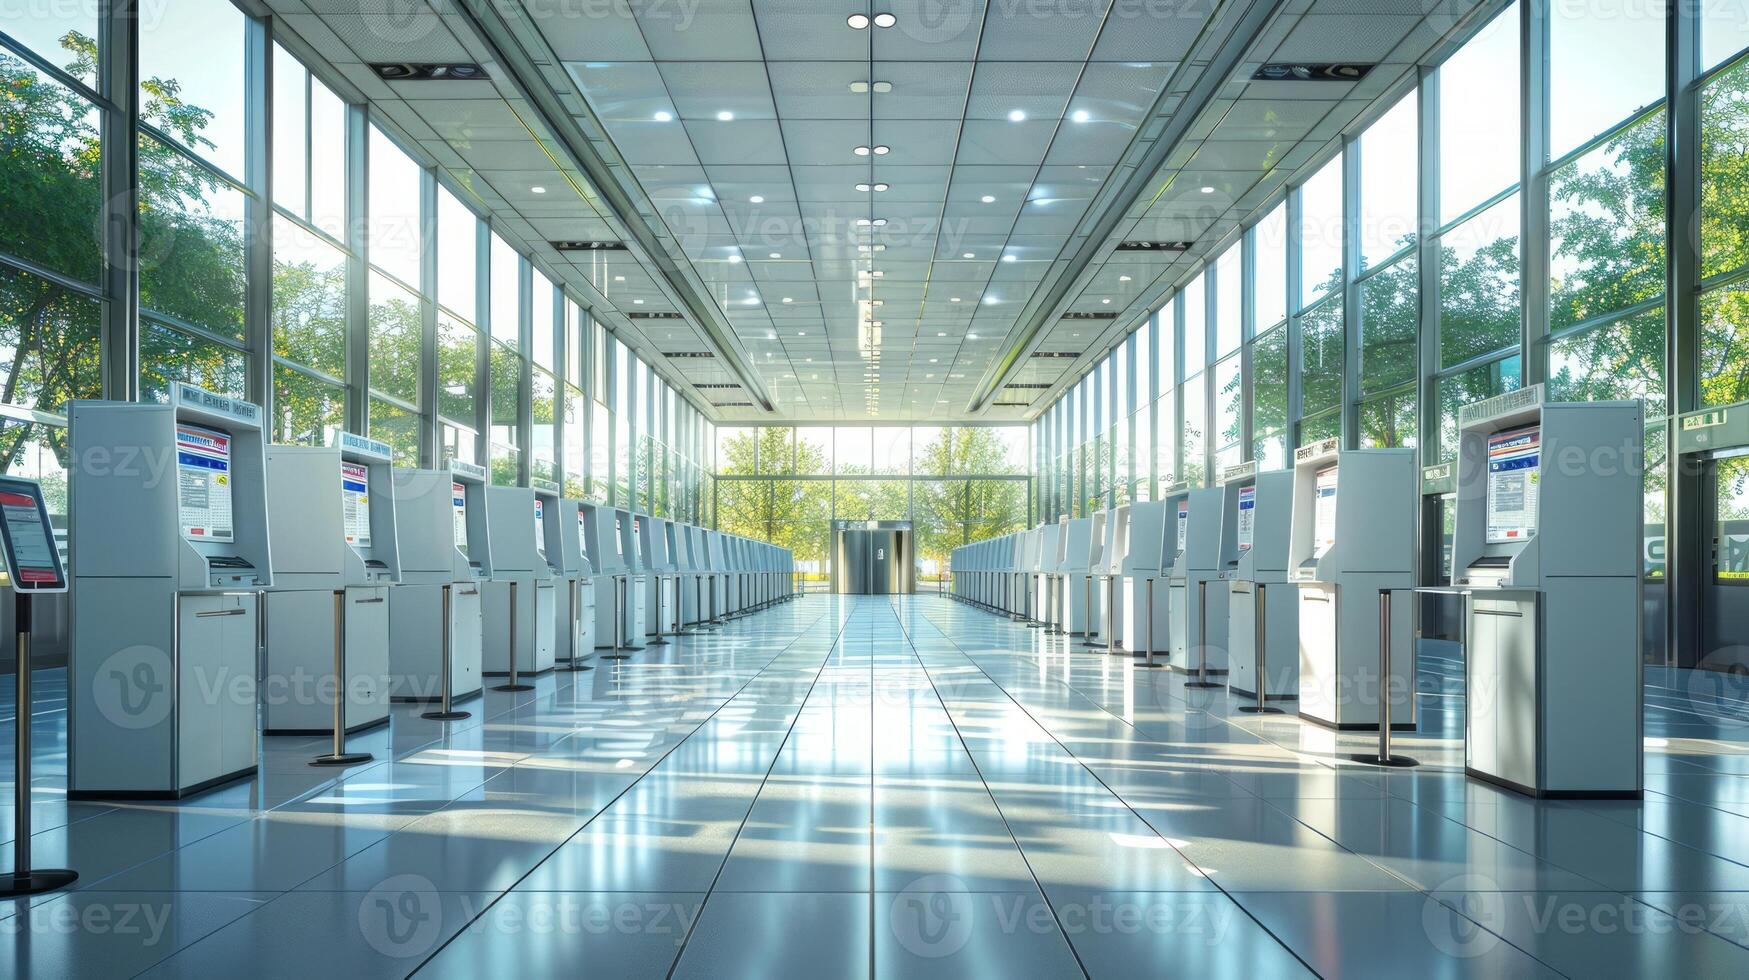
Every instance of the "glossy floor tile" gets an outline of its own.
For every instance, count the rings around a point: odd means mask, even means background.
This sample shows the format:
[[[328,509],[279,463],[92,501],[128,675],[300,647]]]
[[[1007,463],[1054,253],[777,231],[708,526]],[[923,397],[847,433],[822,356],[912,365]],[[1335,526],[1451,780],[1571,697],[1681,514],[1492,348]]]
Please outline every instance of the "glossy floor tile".
[[[1749,728],[1689,700],[1681,672],[1647,670],[1645,799],[1538,802],[1462,776],[1462,651],[1430,641],[1419,651],[1418,728],[1396,742],[1421,768],[1387,772],[1347,761],[1373,737],[1327,731],[1294,718],[1238,713],[1245,699],[1185,686],[1186,677],[938,597],[814,597],[772,607],[585,673],[539,675],[528,693],[489,692],[462,705],[473,717],[444,725],[397,705],[390,724],[351,739],[373,762],[342,771],[309,768],[324,739],[264,737],[257,776],[180,802],[68,803],[64,673],[39,672],[31,810],[37,863],[75,867],[75,889],[0,904],[0,959],[14,976],[860,977],[1749,976]]]

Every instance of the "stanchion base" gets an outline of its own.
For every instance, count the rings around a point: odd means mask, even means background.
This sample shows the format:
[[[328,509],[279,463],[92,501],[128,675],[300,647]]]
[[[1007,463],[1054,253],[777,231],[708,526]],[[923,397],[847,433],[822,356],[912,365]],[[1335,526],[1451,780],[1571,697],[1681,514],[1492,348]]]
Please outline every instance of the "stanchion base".
[[[1221,683],[1209,681],[1186,681],[1182,687],[1196,689],[1223,689],[1227,686]]]
[[[1420,766],[1418,760],[1409,757],[1393,755],[1386,759],[1381,759],[1375,751],[1374,753],[1355,753],[1348,756],[1351,761],[1376,766],[1394,768],[1407,768]]]
[[[67,886],[78,880],[78,872],[65,869],[37,869],[20,872],[11,872],[0,874],[0,898],[5,898],[35,894],[56,890]]]
[[[508,683],[495,686],[490,690],[502,692],[516,692],[531,691],[535,689],[533,685],[518,683],[515,684]]]
[[[668,645],[668,640],[658,636],[659,637],[646,638],[645,645],[648,646],[653,646]]]
[[[1041,629],[1046,627],[1043,623],[1034,622],[1030,622],[1025,625],[1030,629]]]
[[[630,655],[626,654],[612,653],[613,654],[601,655],[598,659],[613,661],[624,661],[630,659]]]
[[[436,710],[420,714],[420,717],[427,720],[444,721],[455,721],[470,718],[472,712],[455,710],[447,711]]]
[[[374,757],[371,753],[343,753],[320,756],[312,760],[309,765],[316,767],[339,767],[350,766],[372,761]]]
[[[1283,709],[1265,705],[1246,705],[1240,706],[1235,710],[1243,713],[1260,714],[1284,714]]]
[[[594,670],[593,666],[583,663],[573,658],[572,660],[556,664],[554,668],[554,672],[580,672]]]

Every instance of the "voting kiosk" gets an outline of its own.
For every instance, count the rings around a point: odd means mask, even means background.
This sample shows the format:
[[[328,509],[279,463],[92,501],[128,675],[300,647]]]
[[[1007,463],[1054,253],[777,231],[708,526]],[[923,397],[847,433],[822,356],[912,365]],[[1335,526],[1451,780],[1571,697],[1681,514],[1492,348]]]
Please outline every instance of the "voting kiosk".
[[[71,798],[176,798],[255,772],[260,592],[273,584],[261,408],[178,382],[164,404],[74,401],[68,412],[71,461],[69,560],[72,572],[72,642],[69,666],[68,793]]]
[[[1516,791],[1539,796],[1638,797],[1642,788],[1640,568],[1642,542],[1644,415],[1640,402],[1545,402],[1540,384],[1463,407],[1459,413],[1459,453],[1453,543],[1453,584],[1464,596],[1466,650],[1465,771]]]
[[[1094,566],[1099,614],[1097,618],[1100,644],[1112,652],[1123,645],[1126,611],[1124,607],[1124,594],[1119,587],[1118,578],[1122,570],[1124,550],[1127,545],[1130,506],[1126,504],[1101,512],[1095,516],[1095,533],[1101,540]]]
[[[481,692],[482,644],[481,584],[491,571],[486,497],[487,473],[484,467],[452,459],[444,469],[394,468],[393,491],[400,540],[401,584],[389,592],[391,698],[403,702],[442,702],[446,594],[449,608],[449,694],[454,700]]]
[[[1290,577],[1297,590],[1300,652],[1300,717],[1339,730],[1379,728],[1381,590],[1392,590],[1389,650],[1392,728],[1414,730],[1412,603],[1407,592],[1414,584],[1419,475],[1414,449],[1341,450],[1339,439],[1331,438],[1296,450],[1289,555]]]
[[[1065,612],[1063,628],[1071,635],[1090,637],[1097,628],[1097,606],[1089,607],[1088,601],[1091,591],[1092,562],[1096,554],[1093,539],[1093,517],[1070,518],[1064,526],[1062,558],[1059,569]]]
[[[710,572],[707,583],[706,605],[707,623],[713,626],[723,625],[726,610],[727,596],[728,566],[726,553],[725,537],[722,532],[713,530],[704,532],[707,562]]]
[[[273,587],[264,598],[266,620],[261,699],[261,728],[268,735],[332,734],[334,692],[341,693],[345,732],[387,723],[389,715],[390,588],[400,580],[390,447],[385,443],[335,429],[328,447],[272,445],[265,450],[270,537],[276,566]],[[335,681],[335,637],[341,636],[342,675]]]
[[[638,558],[637,533],[633,515],[622,509],[596,505],[596,538],[591,544],[592,552],[600,554],[603,564],[597,586],[597,621],[613,623],[617,614],[617,628],[610,627],[604,645],[616,649],[644,647],[646,587]],[[598,628],[598,644],[602,638]]]
[[[1169,652],[1169,598],[1167,585],[1161,575],[1161,556],[1164,540],[1167,505],[1164,501],[1141,501],[1129,505],[1119,530],[1125,540],[1118,570],[1120,601],[1125,610],[1122,623],[1125,648],[1138,655]],[[1149,605],[1152,601],[1152,650],[1148,633],[1150,625]]]
[[[677,577],[678,567],[673,557],[670,522],[662,518],[640,515],[636,518],[640,529],[640,552],[649,583],[649,597],[644,628],[652,644],[665,644],[664,635],[672,630],[674,613],[674,581]]]
[[[489,521],[490,571],[482,587],[483,635],[483,674],[490,676],[509,674],[511,661],[511,642],[514,635],[516,672],[534,674],[552,668],[554,655],[555,589],[544,553],[546,506],[531,487],[487,486],[486,495]]]
[[[711,574],[705,549],[703,528],[692,525],[679,525],[683,548],[681,554],[681,572],[686,581],[681,594],[681,621],[689,628],[695,628],[703,624],[708,603],[706,593]]]
[[[1231,692],[1258,697],[1257,669],[1260,639],[1267,682],[1259,701],[1296,699],[1298,695],[1299,651],[1299,613],[1296,591],[1287,588],[1294,474],[1291,470],[1258,471],[1255,461],[1228,468],[1221,475],[1234,534],[1222,542],[1233,565],[1228,581],[1228,685]]]
[[[1179,546],[1169,579],[1171,655],[1177,669],[1221,676],[1227,672],[1227,644],[1228,598],[1223,579],[1222,542],[1225,490],[1220,486],[1191,489],[1177,500],[1175,532]]]
[[[1064,616],[1062,606],[1063,591],[1060,577],[1065,539],[1064,534],[1067,518],[1059,518],[1058,522],[1042,524],[1039,562],[1037,567],[1038,583],[1044,614],[1041,618],[1046,624],[1047,634],[1058,635],[1065,633]]]
[[[583,501],[562,498],[557,505],[559,520],[548,530],[557,537],[549,537],[547,554],[557,577],[557,599],[555,611],[555,661],[575,667],[592,655],[596,644],[596,614],[594,580],[595,566],[588,550],[587,513]],[[552,560],[556,553],[558,560],[555,564]]]

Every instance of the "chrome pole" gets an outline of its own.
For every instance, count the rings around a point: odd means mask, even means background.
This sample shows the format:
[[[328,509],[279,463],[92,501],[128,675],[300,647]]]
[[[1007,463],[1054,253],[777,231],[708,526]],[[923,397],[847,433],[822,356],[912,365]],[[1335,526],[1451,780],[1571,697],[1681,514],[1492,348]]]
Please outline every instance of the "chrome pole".
[[[1154,589],[1155,581],[1154,577],[1147,577],[1146,582],[1146,631],[1145,638],[1146,648],[1144,661],[1141,666],[1145,668],[1154,668],[1166,666],[1155,662],[1153,656],[1155,644],[1154,633]]]
[[[321,767],[349,766],[369,761],[374,757],[369,753],[346,753],[345,748],[346,733],[344,711],[346,695],[345,660],[345,641],[346,623],[345,612],[346,592],[342,589],[333,591],[333,663],[335,683],[332,717],[332,753],[313,759],[309,765]]]
[[[533,686],[519,682],[518,660],[517,659],[519,610],[518,605],[518,582],[513,579],[509,582],[508,682],[495,686],[493,690],[503,692],[519,692],[533,690]]]
[[[1116,654],[1116,601],[1115,576],[1108,574],[1106,578],[1107,590],[1107,602],[1104,626],[1107,642],[1106,646],[1108,655]]]
[[[1391,748],[1391,711],[1390,696],[1391,674],[1390,666],[1392,593],[1390,589],[1382,587],[1379,591],[1379,626],[1380,634],[1379,657],[1380,674],[1378,699],[1379,731],[1377,755],[1362,753],[1351,755],[1351,759],[1385,767],[1404,768],[1417,766],[1418,762],[1412,758],[1393,755]]]
[[[460,720],[470,717],[470,712],[454,710],[452,705],[453,613],[453,586],[445,583],[441,589],[441,610],[440,690],[438,710],[423,713],[421,717],[430,720],[447,721]]]
[[[1246,713],[1282,713],[1281,709],[1270,707],[1267,703],[1267,620],[1265,590],[1265,583],[1253,583],[1254,609],[1254,623],[1256,704],[1248,706],[1239,706],[1238,711]]]
[[[15,682],[14,809],[13,870],[0,875],[0,898],[42,893],[65,887],[78,879],[78,873],[67,869],[32,869],[32,811],[32,674],[30,650],[32,596],[27,592],[14,589],[16,673]]]
[[[1196,680],[1186,682],[1185,688],[1212,688],[1221,686],[1207,680],[1207,622],[1206,615],[1207,579],[1200,579],[1198,583],[1198,627],[1196,635],[1199,655]],[[1187,622],[1185,631],[1187,646],[1192,635]]]

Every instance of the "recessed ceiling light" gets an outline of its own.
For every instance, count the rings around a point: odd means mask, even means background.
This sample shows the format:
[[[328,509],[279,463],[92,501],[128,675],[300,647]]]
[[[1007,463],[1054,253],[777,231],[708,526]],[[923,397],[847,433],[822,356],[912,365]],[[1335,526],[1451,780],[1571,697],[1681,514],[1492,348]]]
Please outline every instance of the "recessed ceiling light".
[[[742,257],[738,254],[729,254],[727,261],[731,264],[738,264],[742,261]]]
[[[757,204],[764,203],[765,199],[762,195],[754,195],[749,198],[750,203]]]
[[[760,301],[757,296],[750,296],[745,301],[746,305],[758,305]]]
[[[890,185],[884,182],[878,182],[872,185],[875,192],[884,192],[890,189]]]
[[[1026,119],[1026,113],[1021,110],[1017,109],[1009,112],[1007,118],[1012,122],[1020,122]]]
[[[938,337],[943,337],[947,336],[945,332],[938,331],[937,334]],[[959,301],[956,298],[955,302]]]
[[[642,299],[634,299],[633,302],[636,305],[643,305],[645,301]]]
[[[793,297],[782,297],[782,303],[787,304],[793,303]]]
[[[849,15],[847,22],[849,27],[855,30],[865,30],[870,26],[871,20],[867,15],[860,13]]]
[[[625,277],[622,275],[616,275],[612,278],[617,282],[621,282],[625,281]]]
[[[1132,277],[1128,275],[1120,275],[1119,280],[1121,282],[1127,282],[1132,281]]]
[[[873,147],[873,155],[880,156],[887,155],[890,151],[890,147],[886,145],[877,145]]]
[[[1089,121],[1091,117],[1089,112],[1085,110],[1076,110],[1071,117],[1074,122],[1079,123],[1084,123]]]
[[[805,331],[798,331],[798,336],[804,337],[807,335]]]
[[[716,119],[719,121],[731,121],[735,118],[733,113],[725,110],[726,111],[719,111],[716,115]]]
[[[896,17],[893,13],[887,12],[881,12],[874,16],[873,22],[877,27],[884,28],[892,28],[896,23]]]
[[[1017,261],[1017,257],[1012,254],[1006,254],[1002,256],[1001,262],[1012,263]]]
[[[777,334],[774,332],[770,332],[768,335],[768,339],[774,340],[777,339]]]
[[[546,193],[546,188],[543,186],[536,185],[530,187],[530,191],[535,194],[542,194]]]
[[[1215,192],[1215,188],[1212,186],[1207,186],[1205,185],[1200,188],[1201,193],[1207,194],[1211,194]]]
[[[856,146],[853,151],[857,156],[869,156],[871,151],[869,146]]]
[[[992,195],[983,195],[981,198],[981,202],[987,204],[995,202],[996,198]]]
[[[774,259],[782,259],[781,253],[777,252],[769,253],[769,258]]]
[[[961,256],[965,259],[975,259],[975,253],[971,252],[966,252]]]
[[[653,117],[656,122],[668,122],[673,120],[673,114],[667,111],[657,111]]]
[[[859,183],[855,185],[855,190],[858,192],[865,193],[872,190],[872,185],[868,183]]]
[[[890,81],[875,81],[872,86],[874,92],[883,94],[892,92],[893,86]]]
[[[1101,300],[1102,304],[1109,304],[1112,302],[1110,298],[1104,298]]]
[[[954,303],[958,303],[962,301],[960,297],[952,297],[950,301]],[[945,336],[945,333],[940,335]]]
[[[971,340],[979,339],[979,335],[976,333],[968,333],[967,337]]]
[[[983,302],[987,305],[993,305],[998,302],[997,298],[993,296],[986,296]]]

